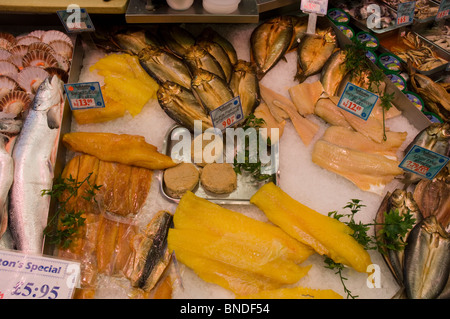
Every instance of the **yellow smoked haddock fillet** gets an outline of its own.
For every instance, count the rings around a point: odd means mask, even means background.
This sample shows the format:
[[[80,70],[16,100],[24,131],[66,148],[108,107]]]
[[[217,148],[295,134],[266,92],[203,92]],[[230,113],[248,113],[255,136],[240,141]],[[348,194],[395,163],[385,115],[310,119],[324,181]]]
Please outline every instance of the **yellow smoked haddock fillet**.
[[[302,242],[311,246],[321,255],[326,255],[332,259],[337,263],[342,263],[360,272],[366,272],[368,266],[372,263],[369,255],[365,249],[350,235],[352,231],[349,227],[333,218],[323,215],[296,201],[277,186],[271,182],[261,187],[251,198],[250,202],[255,205],[265,213],[269,220],[284,230],[293,237]]]
[[[207,282],[213,283],[233,292],[237,295],[244,295],[257,293],[263,290],[270,290],[279,288],[284,285],[271,279],[270,278],[258,275],[252,272],[246,271],[230,265],[214,260],[201,257],[197,254],[180,249],[176,253],[177,260],[193,270],[200,278]]]
[[[389,159],[382,155],[372,154],[339,146],[320,139],[314,146],[312,154],[312,161],[321,167],[344,177],[352,182],[362,190],[376,193],[380,193],[384,187],[398,175],[404,172],[398,167],[399,161]]]
[[[244,242],[253,243],[258,246],[263,247],[267,250],[277,248],[277,254],[298,264],[301,263],[314,253],[314,250],[310,247],[301,243],[287,234],[281,229],[265,222],[253,219],[238,212],[229,210],[207,200],[197,196],[191,192],[187,192],[181,199],[174,215],[174,224],[176,229],[188,229],[202,231],[208,231],[219,236],[231,235],[237,240]]]
[[[83,109],[77,110],[73,110],[72,114],[78,124],[85,124],[105,122],[113,120],[120,117],[124,116],[125,112],[125,107],[121,103],[114,100],[108,95],[103,95],[104,99],[105,107],[101,108]],[[105,91],[104,87],[102,87],[102,91]]]
[[[265,290],[258,293],[247,295],[239,296],[238,299],[344,299],[341,295],[330,289],[315,289],[304,287],[297,286],[299,287],[287,288],[283,288],[271,290]]]
[[[175,229],[169,229],[168,240],[168,245],[170,252],[174,252],[177,257],[177,250],[182,250],[197,254],[202,257],[214,260],[248,271],[267,277],[284,284],[291,284],[295,283],[305,276],[309,270],[310,266],[302,267],[296,264],[292,261],[281,258],[272,252],[262,253],[250,249],[244,243],[225,236],[219,236],[209,232],[186,229]]]
[[[339,146],[374,154],[382,155],[392,159],[397,159],[397,153],[407,136],[407,132],[391,132],[393,131],[386,132],[387,140],[380,143],[378,143],[358,132],[345,127],[335,126],[329,126],[322,137],[323,140]]]
[[[103,161],[117,162],[123,164],[141,167],[153,170],[156,169],[164,169],[178,165],[170,157],[158,152],[156,147],[146,142],[144,137],[135,135],[94,132],[72,132],[63,135],[63,142],[70,150],[87,154],[94,156]]]

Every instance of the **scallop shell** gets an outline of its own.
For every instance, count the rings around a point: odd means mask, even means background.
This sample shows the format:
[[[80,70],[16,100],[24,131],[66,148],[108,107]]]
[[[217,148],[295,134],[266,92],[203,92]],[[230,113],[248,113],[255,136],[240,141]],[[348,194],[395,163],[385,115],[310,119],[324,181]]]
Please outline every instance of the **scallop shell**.
[[[60,31],[56,30],[49,30],[44,33],[41,38],[41,41],[45,43],[50,44],[50,42],[57,40],[62,40],[66,42],[72,47],[73,47],[73,45],[72,41],[68,35]]]
[[[22,60],[23,66],[24,68],[30,66],[36,66],[44,68],[49,67],[57,67],[58,65],[58,61],[50,54],[44,51],[38,50],[34,50],[29,52],[24,56]]]
[[[73,47],[66,42],[62,40],[54,40],[49,43],[50,46],[54,49],[56,53],[70,60],[72,56],[72,53]]]
[[[19,55],[11,55],[7,60],[7,61],[12,63],[17,66],[19,70],[22,70],[23,68],[23,64],[22,59],[23,61],[23,56]]]
[[[23,91],[12,90],[7,94],[0,100],[0,117],[7,118],[14,118],[16,117],[28,109],[31,103],[31,99],[27,93]]]
[[[10,43],[10,42],[3,38],[0,38],[0,48],[6,50],[10,50],[13,45],[13,44]]]
[[[11,54],[15,54],[23,56],[28,52],[28,46],[26,45],[20,44],[22,45],[16,45],[9,50],[9,51]]]
[[[17,40],[16,46],[17,45],[30,45],[30,44],[35,42],[39,42],[41,41],[38,37],[32,36],[24,36]]]
[[[13,90],[19,90],[21,89],[17,82],[13,79],[7,76],[1,75],[0,76],[0,101],[4,95],[5,96],[8,93]]]
[[[28,51],[39,50],[47,52],[53,55],[55,52],[55,51],[50,45],[43,42],[34,42],[28,46]]]
[[[0,75],[4,75],[14,78],[15,80],[19,72],[18,68],[13,63],[6,61],[0,61]]]
[[[68,79],[68,72],[60,68],[56,67],[51,67],[43,69],[51,76],[55,75],[57,76],[65,83],[67,83]]]
[[[34,66],[30,66],[25,68],[18,74],[17,81],[21,88],[28,93],[32,94],[36,94],[37,90],[42,82],[49,76],[49,73],[42,68]]]
[[[12,55],[8,50],[0,48],[0,60],[7,60]]]
[[[11,34],[7,32],[0,32],[0,38],[4,39],[11,43],[13,46],[16,42],[16,38]]]
[[[63,69],[64,71],[68,72],[70,67],[70,61],[66,58],[64,56],[57,54],[53,54],[54,58],[58,61],[59,68]]]
[[[33,36],[39,38],[40,40],[42,36],[46,31],[44,30],[35,30],[33,31],[28,34],[29,36]]]

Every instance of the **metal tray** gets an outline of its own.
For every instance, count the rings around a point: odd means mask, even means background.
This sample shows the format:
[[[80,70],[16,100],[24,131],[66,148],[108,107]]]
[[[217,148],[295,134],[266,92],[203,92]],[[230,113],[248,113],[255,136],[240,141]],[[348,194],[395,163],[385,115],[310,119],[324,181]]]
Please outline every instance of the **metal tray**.
[[[434,20],[436,16],[437,15],[431,15],[425,18],[420,19],[415,16],[414,19],[414,24],[420,24],[429,22]],[[433,8],[438,8],[439,6],[440,5],[435,2],[429,0],[424,2]],[[393,4],[388,1],[382,0],[381,0],[382,2],[391,8],[395,11],[397,10],[397,7]],[[416,8],[417,6],[417,1],[416,3]]]
[[[416,32],[412,30],[409,31],[418,36],[420,40],[429,45],[436,53],[440,57],[446,60],[448,62],[444,64],[431,70],[426,71],[422,71],[416,68],[413,68],[415,72],[434,78],[445,72],[449,64],[450,60],[450,53],[428,40],[424,37]],[[389,36],[398,36],[393,34],[386,34],[379,37],[380,45],[378,49],[381,53],[391,53],[396,54],[385,48],[381,43],[382,39]],[[402,63],[403,68],[406,70],[407,65],[406,62],[400,59]]]
[[[192,192],[199,197],[206,199],[217,204],[250,204],[249,200],[260,187],[267,182],[259,182],[254,180],[250,174],[246,172],[242,172],[242,174],[237,174],[237,189],[228,194],[216,194],[209,192],[203,188],[200,182],[197,185]],[[162,153],[170,156],[172,148],[174,145],[173,140],[179,141],[178,135],[189,133],[192,141],[193,139],[193,134],[186,128],[179,125],[175,125],[169,129],[165,137],[162,149]],[[163,177],[164,175],[164,171],[158,171],[156,177],[159,181],[160,186],[160,190],[163,196],[170,201],[178,203],[180,199],[169,196],[166,190]],[[271,180],[278,185],[279,183],[280,172],[278,170]],[[173,159],[181,160],[181,158],[175,158]]]

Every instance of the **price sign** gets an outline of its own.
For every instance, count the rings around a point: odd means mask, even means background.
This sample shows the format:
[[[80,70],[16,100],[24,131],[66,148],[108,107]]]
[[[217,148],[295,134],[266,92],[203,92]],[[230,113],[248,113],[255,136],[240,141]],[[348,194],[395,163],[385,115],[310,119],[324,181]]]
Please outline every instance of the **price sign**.
[[[406,25],[412,23],[414,18],[415,8],[416,1],[410,1],[412,2],[408,2],[400,3],[398,4],[397,13],[397,19],[396,21],[397,25]]]
[[[76,5],[70,4],[65,11],[64,9],[56,12],[65,28],[68,33],[74,33],[88,31],[95,31],[93,24],[89,15],[85,9],[80,7]]]
[[[378,99],[378,95],[364,89],[353,84],[348,82],[341,96],[337,106],[365,120],[367,120],[375,105]]]
[[[403,169],[414,173],[422,177],[429,179],[433,179],[439,172],[448,162],[450,159],[443,155],[424,148],[417,145],[414,145],[406,155],[400,164],[399,167]]]
[[[72,298],[73,292],[80,279],[80,264],[76,262],[57,259],[58,258],[30,255],[12,251],[0,251],[0,299],[68,299]]]
[[[450,0],[441,0],[441,2],[436,16],[436,20],[438,20],[443,19],[448,17],[450,12]]]
[[[242,108],[239,95],[231,100],[210,112],[211,119],[214,127],[219,129],[222,131],[227,128],[236,124],[244,119]]]
[[[85,82],[83,83],[64,84],[64,88],[70,105],[71,110],[77,110],[93,108],[101,108],[105,107],[103,98],[99,82]]]
[[[300,9],[305,12],[314,13],[321,15],[325,15],[327,13],[328,1],[329,0],[302,0]]]

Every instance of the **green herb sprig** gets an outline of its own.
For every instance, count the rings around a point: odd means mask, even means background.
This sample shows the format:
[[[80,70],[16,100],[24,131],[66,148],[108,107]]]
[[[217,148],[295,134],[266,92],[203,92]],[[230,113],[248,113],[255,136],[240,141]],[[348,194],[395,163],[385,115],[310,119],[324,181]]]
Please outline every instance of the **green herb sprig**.
[[[57,208],[55,213],[50,220],[44,230],[44,235],[49,239],[49,243],[58,245],[63,249],[68,248],[73,241],[73,236],[77,233],[79,228],[85,224],[85,219],[83,216],[84,211],[75,211],[75,209],[69,207],[68,202],[78,194],[78,190],[85,184],[88,184],[83,194],[79,197],[89,202],[96,202],[95,197],[96,193],[100,188],[101,186],[91,184],[89,180],[92,174],[91,171],[84,180],[78,182],[71,175],[65,179],[60,177],[56,179],[51,189],[44,190],[40,191],[42,196],[50,196],[58,201]],[[62,201],[61,198],[66,194],[68,194]]]
[[[398,210],[393,210],[384,213],[385,218],[384,223],[376,223],[376,222],[365,224],[355,221],[355,216],[364,206],[359,199],[351,199],[343,209],[349,209],[351,213],[341,214],[336,211],[329,212],[328,216],[342,222],[351,228],[353,231],[352,237],[367,250],[376,250],[382,254],[386,254],[387,249],[391,250],[400,251],[404,249],[406,244],[402,239],[414,226],[415,220],[409,212],[405,214],[400,214]],[[325,255],[325,268],[335,270],[339,276],[345,292],[348,298],[354,299],[359,296],[353,296],[346,286],[344,281],[348,279],[343,276],[342,272],[346,266],[340,263],[336,263],[329,257]],[[368,233],[371,226],[382,226],[381,230],[377,236],[370,236]]]
[[[239,163],[237,159],[239,154],[236,154],[234,161],[234,171],[238,174],[242,174],[243,171],[249,172],[256,181],[273,181],[275,177],[271,174],[262,174],[261,172],[262,164],[260,160],[259,152],[259,143],[256,148],[257,155],[257,159],[255,163],[250,163],[250,152],[247,146],[243,151],[244,153],[244,163]],[[265,125],[265,120],[261,118],[257,118],[253,113],[246,118],[245,123],[242,127],[244,131],[250,128],[260,128],[264,123]],[[245,135],[245,142],[246,147],[249,143],[249,136]],[[267,140],[267,145],[271,145],[270,137]],[[260,139],[256,140],[258,144]]]

